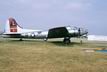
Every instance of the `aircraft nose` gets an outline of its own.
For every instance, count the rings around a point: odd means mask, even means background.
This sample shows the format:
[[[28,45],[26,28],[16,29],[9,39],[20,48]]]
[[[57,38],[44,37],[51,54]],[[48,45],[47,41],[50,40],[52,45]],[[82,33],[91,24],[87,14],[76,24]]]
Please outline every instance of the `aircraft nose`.
[[[88,30],[86,29],[80,28],[78,29],[79,35],[79,36],[83,36],[88,34]]]

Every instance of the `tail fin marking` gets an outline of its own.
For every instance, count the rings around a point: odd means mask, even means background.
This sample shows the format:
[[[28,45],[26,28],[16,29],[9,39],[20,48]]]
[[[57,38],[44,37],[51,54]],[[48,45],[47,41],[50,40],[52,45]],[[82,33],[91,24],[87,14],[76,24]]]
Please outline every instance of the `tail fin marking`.
[[[17,32],[17,24],[15,20],[11,18],[9,19],[10,31],[11,32]]]
[[[7,23],[5,27],[5,32],[8,33],[18,33],[21,29],[22,31],[22,27],[19,26],[15,20],[15,19],[10,17],[7,21]]]

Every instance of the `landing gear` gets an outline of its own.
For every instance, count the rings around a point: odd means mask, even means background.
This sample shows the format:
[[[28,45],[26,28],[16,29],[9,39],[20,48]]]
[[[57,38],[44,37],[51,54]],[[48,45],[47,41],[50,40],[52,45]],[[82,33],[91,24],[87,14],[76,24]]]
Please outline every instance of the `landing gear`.
[[[69,44],[70,42],[70,37],[64,37],[63,43],[64,42],[65,44]]]
[[[45,41],[46,41],[49,39],[47,38],[42,39]]]
[[[22,37],[21,39],[20,37],[20,41],[23,41]]]

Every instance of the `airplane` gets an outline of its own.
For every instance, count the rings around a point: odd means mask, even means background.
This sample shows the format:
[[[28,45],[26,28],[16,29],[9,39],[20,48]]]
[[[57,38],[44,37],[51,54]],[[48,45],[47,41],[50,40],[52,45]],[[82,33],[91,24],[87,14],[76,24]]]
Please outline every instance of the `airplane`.
[[[21,42],[23,38],[27,38],[38,39],[44,39],[46,42],[48,39],[55,38],[64,38],[63,41],[64,43],[69,44],[71,42],[70,39],[70,38],[75,37],[80,37],[86,35],[88,33],[86,29],[79,28],[75,27],[66,26],[60,27],[51,28],[51,29],[45,31],[43,30],[39,30],[25,29],[18,24],[14,18],[10,17],[11,18],[8,18],[5,28],[5,32],[3,33],[3,37],[6,38],[20,38],[20,40]]]

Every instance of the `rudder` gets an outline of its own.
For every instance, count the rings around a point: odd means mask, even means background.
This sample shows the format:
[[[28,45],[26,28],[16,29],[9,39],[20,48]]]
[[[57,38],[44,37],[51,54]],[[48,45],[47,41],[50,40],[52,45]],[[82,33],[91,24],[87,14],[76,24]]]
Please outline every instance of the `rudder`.
[[[19,26],[14,18],[10,17],[9,19],[8,17],[7,23],[5,27],[5,32],[8,33],[17,33],[19,28],[20,29],[22,28]]]

